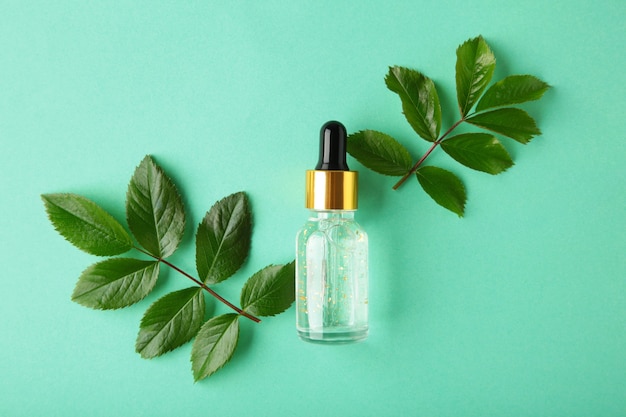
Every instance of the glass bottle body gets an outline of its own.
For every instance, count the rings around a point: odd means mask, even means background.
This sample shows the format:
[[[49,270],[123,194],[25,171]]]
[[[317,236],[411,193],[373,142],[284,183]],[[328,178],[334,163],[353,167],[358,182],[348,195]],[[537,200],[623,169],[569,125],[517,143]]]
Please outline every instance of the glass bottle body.
[[[312,342],[327,343],[347,343],[365,339],[368,334],[368,241],[367,234],[354,219],[354,211],[337,210],[321,211],[314,210],[306,224],[299,232],[296,239],[297,252],[296,257],[296,328],[301,339]]]

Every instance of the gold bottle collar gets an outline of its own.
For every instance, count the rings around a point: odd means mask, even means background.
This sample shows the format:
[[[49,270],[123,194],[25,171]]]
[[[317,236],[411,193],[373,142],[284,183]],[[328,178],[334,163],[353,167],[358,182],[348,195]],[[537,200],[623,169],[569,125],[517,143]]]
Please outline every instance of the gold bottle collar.
[[[305,204],[307,209],[322,210],[356,210],[358,205],[357,200],[358,176],[358,172],[352,171],[314,170],[308,170],[306,173],[306,199]]]

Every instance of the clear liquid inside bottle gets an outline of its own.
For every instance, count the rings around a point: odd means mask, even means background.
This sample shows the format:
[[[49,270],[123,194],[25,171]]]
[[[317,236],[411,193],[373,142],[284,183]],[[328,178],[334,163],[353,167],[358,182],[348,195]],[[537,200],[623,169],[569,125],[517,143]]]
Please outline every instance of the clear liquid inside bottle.
[[[365,339],[368,334],[368,241],[367,234],[354,219],[354,211],[332,210],[328,211],[312,211],[312,215],[297,235],[296,286],[297,330],[301,339],[312,342],[327,343],[347,343]]]

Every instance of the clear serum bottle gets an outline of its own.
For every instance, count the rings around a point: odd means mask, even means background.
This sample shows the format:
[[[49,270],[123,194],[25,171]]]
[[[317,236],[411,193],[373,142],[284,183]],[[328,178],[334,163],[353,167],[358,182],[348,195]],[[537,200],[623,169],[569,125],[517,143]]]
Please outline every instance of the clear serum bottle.
[[[339,344],[364,340],[368,334],[368,235],[355,220],[354,216],[357,206],[358,173],[349,169],[346,162],[346,129],[340,122],[330,121],[323,126],[320,133],[320,154],[316,168],[306,172],[306,208],[310,210],[309,219],[298,233],[296,240],[296,326],[299,337],[305,341],[328,344]]]

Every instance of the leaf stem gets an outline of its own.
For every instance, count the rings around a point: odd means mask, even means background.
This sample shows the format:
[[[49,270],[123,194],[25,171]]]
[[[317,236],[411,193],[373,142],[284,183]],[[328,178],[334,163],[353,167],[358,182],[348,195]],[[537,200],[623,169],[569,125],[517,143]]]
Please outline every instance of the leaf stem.
[[[467,119],[462,118],[455,123],[442,135],[438,138],[426,152],[406,174],[392,187],[395,191],[412,175],[416,172],[426,159],[433,151],[437,146],[441,144],[448,135],[459,125]]]
[[[261,320],[253,315],[248,313],[236,306],[231,303],[213,290],[201,281],[195,278],[186,272],[175,265],[164,259],[153,255],[148,252],[137,246],[132,246],[136,249],[146,255],[166,265],[191,280],[214,297],[218,300],[232,309],[241,315],[257,323],[261,322]]]

